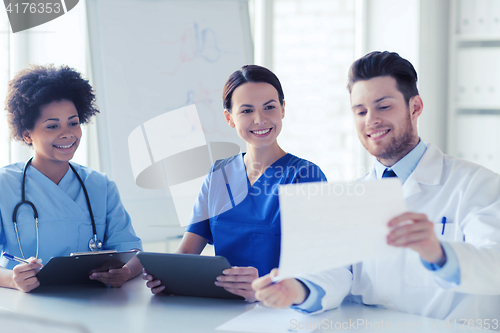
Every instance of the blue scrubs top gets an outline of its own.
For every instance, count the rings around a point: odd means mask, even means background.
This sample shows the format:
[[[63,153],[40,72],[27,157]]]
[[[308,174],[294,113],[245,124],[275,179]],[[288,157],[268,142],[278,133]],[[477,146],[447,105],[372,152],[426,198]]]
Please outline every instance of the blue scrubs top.
[[[232,266],[252,266],[257,268],[260,276],[267,274],[279,264],[281,233],[280,224],[280,215],[278,195],[278,185],[305,182],[326,181],[326,177],[318,166],[306,160],[297,157],[291,154],[287,154],[272,164],[251,187],[248,179],[242,153],[227,159],[217,161],[205,180],[194,207],[189,226],[185,230],[203,236],[214,246],[216,255],[220,255],[226,257]]]
[[[26,171],[26,199],[32,202],[38,211],[39,221],[39,256],[45,264],[52,256],[67,256],[71,253],[89,251],[88,243],[93,234],[91,221],[83,189],[71,167],[57,185],[31,165]],[[111,181],[103,174],[77,164],[72,163],[85,185],[88,192],[95,220],[98,239],[103,240],[103,249],[110,250],[125,251],[135,249],[142,249],[141,240],[135,235],[130,218],[123,206],[115,183]],[[16,163],[0,169],[0,252],[5,251],[15,256],[22,257],[15,231],[13,221],[13,212],[15,207],[21,200],[21,191],[24,163]],[[27,204],[23,204],[18,210],[17,216],[18,230],[23,252],[26,258],[36,255],[36,228],[32,208]],[[8,261],[6,267],[12,269],[18,262]]]

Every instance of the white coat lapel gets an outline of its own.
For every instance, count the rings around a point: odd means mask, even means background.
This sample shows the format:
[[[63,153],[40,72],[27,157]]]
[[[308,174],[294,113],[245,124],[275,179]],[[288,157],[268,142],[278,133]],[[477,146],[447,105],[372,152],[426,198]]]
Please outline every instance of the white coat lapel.
[[[406,199],[412,196],[421,192],[421,188],[417,179],[415,172],[416,171],[412,172],[405,182],[402,187],[403,197]]]
[[[402,187],[404,198],[406,199],[421,192],[421,184],[428,185],[439,185],[442,176],[443,164],[443,153],[435,146],[429,143],[427,149],[414,170],[410,175]]]
[[[431,185],[436,185],[440,184],[443,170],[444,156],[442,152],[437,147],[432,144],[427,144],[428,147],[415,169],[410,175],[402,187],[403,195],[405,199],[421,192],[421,188],[420,184]],[[369,173],[362,178],[362,180],[377,180],[374,166]]]

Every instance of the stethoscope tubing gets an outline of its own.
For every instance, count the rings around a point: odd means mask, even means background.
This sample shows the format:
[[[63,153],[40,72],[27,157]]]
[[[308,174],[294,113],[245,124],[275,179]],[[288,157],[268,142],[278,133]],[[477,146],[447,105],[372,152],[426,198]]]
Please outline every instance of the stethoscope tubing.
[[[27,169],[31,164],[33,157],[31,157],[27,162],[24,167],[23,171],[22,186],[22,200],[15,207],[13,213],[13,221],[18,242],[21,253],[24,259],[26,259],[23,252],[21,244],[18,230],[17,225],[17,217],[18,209],[24,204],[28,204],[32,208],[36,224],[36,233],[37,243],[36,258],[38,258],[39,243],[38,230],[38,213],[36,208],[34,204],[30,201],[26,200],[25,192],[26,190],[26,175]],[[85,196],[91,220],[93,232],[93,236],[89,243],[89,248],[92,252],[97,249],[101,249],[102,245],[101,241],[97,239],[97,231],[94,217],[88,193],[85,186],[83,181],[79,175],[74,167],[69,163],[70,167],[76,176],[83,189]]]
[[[88,193],[82,179],[81,178],[74,167],[69,163],[70,168],[72,169],[83,189],[87,204],[91,220],[93,231],[94,238],[98,237],[97,236],[97,233],[96,226],[90,201]]]
[[[25,188],[26,172],[27,168],[31,163],[33,157],[28,160],[28,161],[25,166],[23,171],[22,186],[22,200],[15,207],[13,213],[13,222],[17,224],[17,212],[20,206],[24,204],[26,204],[30,205],[34,213],[35,220],[36,219],[38,219],[38,213],[36,209],[34,204],[30,201],[25,200]]]

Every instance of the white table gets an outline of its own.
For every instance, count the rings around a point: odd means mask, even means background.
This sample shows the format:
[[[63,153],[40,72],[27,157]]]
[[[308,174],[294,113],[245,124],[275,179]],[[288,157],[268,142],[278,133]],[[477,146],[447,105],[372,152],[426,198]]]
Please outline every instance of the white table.
[[[236,316],[256,306],[245,301],[173,296],[153,296],[145,285],[145,281],[138,277],[126,283],[122,288],[62,287],[43,292],[25,293],[15,290],[0,288],[0,322],[1,332],[35,332],[39,333],[80,332],[90,333],[115,332],[126,333],[146,332],[150,333],[157,332],[188,333],[219,332],[215,328]],[[331,311],[331,322],[316,332],[328,332],[342,330],[349,327],[355,332],[379,331],[392,332],[396,331],[409,332],[441,332],[446,331],[455,332],[459,329],[446,329],[443,322],[439,321],[439,330],[429,326],[429,322],[436,324],[434,319],[350,303],[344,303],[340,309]],[[475,330],[460,329],[463,333]],[[392,329],[386,328],[390,321]],[[380,328],[383,321],[385,328]],[[313,323],[315,317],[310,317]]]

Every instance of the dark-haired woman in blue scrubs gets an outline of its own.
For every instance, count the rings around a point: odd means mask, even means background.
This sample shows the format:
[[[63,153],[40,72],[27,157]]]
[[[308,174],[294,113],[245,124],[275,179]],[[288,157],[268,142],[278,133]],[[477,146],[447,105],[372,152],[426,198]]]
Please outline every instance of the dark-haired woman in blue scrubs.
[[[306,182],[326,181],[326,177],[317,165],[283,151],[277,142],[285,112],[284,95],[278,78],[266,68],[254,65],[248,65],[233,73],[226,82],[223,93],[224,114],[227,122],[246,143],[246,152],[227,159],[217,161],[204,181],[193,210],[192,216],[177,253],[199,254],[208,243],[214,244],[216,255],[225,256],[233,267],[224,271],[217,279],[216,284],[235,294],[242,296],[248,301],[255,301],[254,292],[251,287],[251,282],[260,276],[267,274],[279,264],[280,248],[280,214],[278,196],[278,185]],[[156,294],[164,290],[162,283],[146,273],[147,286]]]

